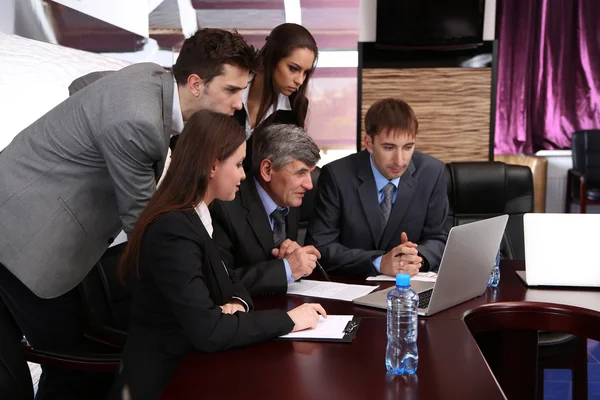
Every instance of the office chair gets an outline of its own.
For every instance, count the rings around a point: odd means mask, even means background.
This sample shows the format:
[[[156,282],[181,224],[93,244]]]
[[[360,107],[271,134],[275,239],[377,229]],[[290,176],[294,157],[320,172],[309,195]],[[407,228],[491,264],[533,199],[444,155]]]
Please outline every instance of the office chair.
[[[446,165],[446,176],[449,205],[449,212],[446,222],[447,230],[454,226],[489,218],[503,214],[509,214],[508,223],[500,246],[501,258],[515,260],[524,260],[524,252],[523,217],[525,213],[533,212],[534,202],[533,176],[529,167],[517,165],[508,165],[501,162],[451,162]]]
[[[588,204],[592,205],[596,205],[600,204],[600,130],[583,130],[574,133],[571,144],[573,169],[568,170],[565,212],[569,213],[571,204],[574,198],[579,198],[580,213],[586,213]]]
[[[108,249],[83,281],[78,287],[87,319],[87,324],[85,335],[89,351],[78,353],[54,351],[46,351],[32,348],[24,339],[22,343],[22,347],[26,360],[35,363],[60,366],[64,368],[96,372],[113,372],[118,370],[120,361],[121,352],[125,342],[129,315],[129,304],[131,297],[130,288],[118,282],[116,273],[121,253],[124,249],[125,243]]]
[[[500,250],[502,259],[525,260],[523,226],[523,217],[525,213],[533,212],[534,202],[533,176],[529,167],[505,164],[501,162],[453,162],[446,165],[447,190],[450,208],[446,223],[448,230],[453,226],[488,218],[502,214],[509,214],[509,220],[501,243]],[[544,369],[571,369],[573,373],[573,382],[574,388],[587,379],[586,343],[571,335],[558,332],[540,331],[538,343],[538,364],[542,378],[542,386]]]
[[[510,399],[514,398],[541,399],[543,394],[537,381],[542,378],[536,365],[539,359],[537,343],[539,330],[554,331],[572,335],[585,344],[587,338],[600,340],[600,313],[590,310],[577,307],[538,302],[502,302],[485,304],[467,312],[464,318],[465,323],[477,341],[478,345],[507,397]],[[577,385],[573,376],[573,399],[587,399],[587,376],[582,380],[585,385]],[[585,365],[587,372],[587,361]]]
[[[313,188],[305,193],[300,209],[299,224],[297,241],[302,247],[304,244],[305,238],[309,222],[313,214],[314,210],[314,204],[315,196],[321,169],[318,167],[316,167],[311,174]]]

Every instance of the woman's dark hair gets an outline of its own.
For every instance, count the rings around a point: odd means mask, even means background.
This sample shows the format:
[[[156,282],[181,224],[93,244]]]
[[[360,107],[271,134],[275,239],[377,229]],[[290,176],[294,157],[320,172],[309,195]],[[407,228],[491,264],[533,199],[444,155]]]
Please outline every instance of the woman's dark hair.
[[[307,29],[300,25],[291,23],[285,23],[273,29],[267,38],[265,45],[260,49],[259,56],[262,66],[261,72],[264,72],[264,82],[259,109],[257,116],[257,121],[261,121],[269,108],[277,103],[278,93],[275,87],[274,80],[274,72],[280,60],[290,55],[295,50],[301,48],[311,50],[315,56],[315,60],[313,68],[316,63],[318,55],[318,48],[316,42],[311,34]],[[304,128],[306,116],[308,108],[308,100],[306,96],[307,85],[314,70],[314,68],[307,71],[306,77],[303,83],[297,91],[290,96],[290,101],[296,125]]]
[[[233,154],[246,139],[244,129],[232,118],[226,115],[206,110],[202,110],[192,115],[186,124],[176,147],[172,155],[172,160],[165,177],[150,201],[140,215],[128,240],[127,246],[121,259],[118,271],[119,278],[123,281],[138,274],[139,251],[144,233],[149,224],[162,214],[173,210],[190,211],[201,202],[206,193],[213,164],[217,160],[225,160]]]

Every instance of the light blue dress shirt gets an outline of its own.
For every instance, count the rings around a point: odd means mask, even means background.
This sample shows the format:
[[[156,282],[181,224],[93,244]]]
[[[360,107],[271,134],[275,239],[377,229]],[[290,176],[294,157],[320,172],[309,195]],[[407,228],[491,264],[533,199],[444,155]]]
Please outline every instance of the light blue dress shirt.
[[[396,178],[392,180],[389,180],[378,171],[373,162],[371,154],[370,159],[370,163],[375,181],[376,186],[378,195],[378,202],[380,205],[384,198],[383,188],[389,183],[392,183],[396,188],[392,196],[392,204],[394,204],[396,200],[397,196],[400,177]],[[380,267],[382,256],[378,256],[372,263],[376,270],[380,273]]]
[[[286,217],[289,212],[289,207],[278,207],[276,203],[272,199],[260,185],[256,179],[254,178],[255,185],[258,193],[268,217],[271,229],[273,230],[274,222],[270,214],[277,209],[283,212]],[[284,258],[283,260],[285,268],[287,280],[288,283],[291,283],[295,281],[292,275],[291,269],[288,260]]]

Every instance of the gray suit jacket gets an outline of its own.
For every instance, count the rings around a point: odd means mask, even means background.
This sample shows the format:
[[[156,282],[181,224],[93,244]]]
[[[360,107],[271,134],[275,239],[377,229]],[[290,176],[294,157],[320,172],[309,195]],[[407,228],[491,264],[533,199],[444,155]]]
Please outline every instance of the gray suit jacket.
[[[80,78],[71,85],[71,96],[17,135],[0,154],[0,262],[40,298],[55,298],[75,287],[91,269],[121,229],[131,232],[138,216],[151,198],[165,163],[171,131],[174,82],[172,75],[156,64],[145,63],[129,66],[111,74],[95,73]]]
[[[397,196],[386,227],[381,226],[379,201],[375,181],[370,164],[369,154],[366,150],[326,165],[321,171],[315,201],[315,209],[307,231],[306,244],[312,244],[321,252],[323,267],[335,273],[365,276],[377,274],[372,261],[400,244],[400,232],[406,232],[409,240],[418,244],[419,253],[425,258],[430,269],[435,270],[439,267],[448,232],[444,224],[449,209],[444,171],[444,163],[419,151],[415,151],[407,170],[401,177]]]

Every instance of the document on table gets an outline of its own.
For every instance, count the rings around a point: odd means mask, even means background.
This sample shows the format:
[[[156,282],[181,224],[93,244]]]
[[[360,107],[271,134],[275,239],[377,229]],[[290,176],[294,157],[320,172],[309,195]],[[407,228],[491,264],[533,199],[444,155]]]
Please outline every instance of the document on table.
[[[410,279],[414,281],[431,282],[435,282],[437,277],[437,273],[431,272],[420,272]],[[391,276],[383,275],[373,276],[367,277],[366,281],[395,281],[395,277]]]
[[[341,340],[348,333],[347,328],[349,322],[353,319],[354,315],[329,315],[327,318],[319,317],[317,328],[294,332],[279,337],[281,338],[290,339],[337,339]]]
[[[302,279],[304,280],[291,283],[288,286],[287,294],[333,299],[348,301],[352,301],[356,298],[363,296],[375,290],[379,286],[374,286],[350,284],[331,282],[326,282]]]

